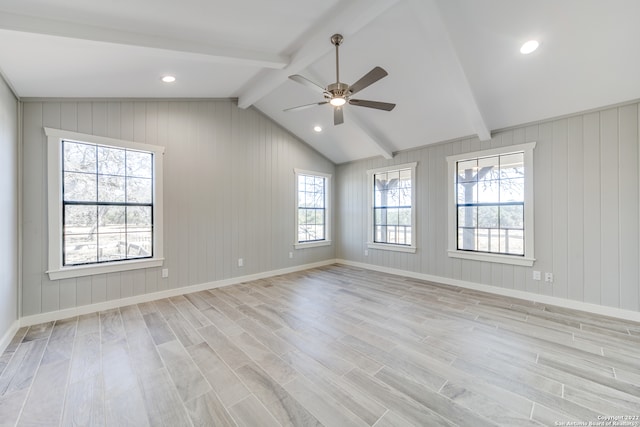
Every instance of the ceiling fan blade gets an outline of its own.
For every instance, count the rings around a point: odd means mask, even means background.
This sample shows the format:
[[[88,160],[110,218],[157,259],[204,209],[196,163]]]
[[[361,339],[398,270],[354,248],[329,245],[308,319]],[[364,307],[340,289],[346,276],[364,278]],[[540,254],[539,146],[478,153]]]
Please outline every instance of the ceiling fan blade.
[[[288,78],[307,87],[315,91],[320,93],[324,93],[325,89],[319,85],[312,81],[300,75],[292,75]]]
[[[377,66],[365,75],[352,85],[350,86],[351,96],[379,80],[388,75],[388,73],[381,67]]]
[[[334,107],[334,125],[338,125],[344,123],[343,111],[342,107]]]
[[[393,110],[396,104],[383,102],[364,100],[356,99],[350,99],[349,102],[350,105],[365,107],[389,111]]]
[[[300,110],[312,107],[319,105],[323,105],[328,103],[328,101],[324,101],[324,102],[315,103],[303,105],[286,109],[282,111],[288,112],[286,111],[293,111]]]

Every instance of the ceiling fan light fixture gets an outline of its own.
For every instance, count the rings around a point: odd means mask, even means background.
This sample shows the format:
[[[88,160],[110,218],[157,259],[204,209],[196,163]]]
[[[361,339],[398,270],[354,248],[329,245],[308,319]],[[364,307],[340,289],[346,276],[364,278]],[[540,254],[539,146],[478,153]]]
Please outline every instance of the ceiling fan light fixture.
[[[539,46],[539,42],[536,40],[530,40],[526,42],[521,46],[520,51],[523,54],[529,54],[535,51]]]
[[[330,100],[330,104],[333,106],[338,107],[342,106],[346,103],[346,99],[342,97],[335,97]]]

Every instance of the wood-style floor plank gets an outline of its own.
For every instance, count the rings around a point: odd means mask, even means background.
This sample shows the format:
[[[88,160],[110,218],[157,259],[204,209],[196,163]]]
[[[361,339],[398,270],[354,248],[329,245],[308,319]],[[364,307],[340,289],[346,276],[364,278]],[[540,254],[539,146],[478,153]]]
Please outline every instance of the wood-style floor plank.
[[[79,316],[20,329],[0,358],[0,426],[34,425],[145,426],[371,426],[539,426],[597,422],[599,416],[640,415],[640,324],[633,322],[340,265],[335,265]]]

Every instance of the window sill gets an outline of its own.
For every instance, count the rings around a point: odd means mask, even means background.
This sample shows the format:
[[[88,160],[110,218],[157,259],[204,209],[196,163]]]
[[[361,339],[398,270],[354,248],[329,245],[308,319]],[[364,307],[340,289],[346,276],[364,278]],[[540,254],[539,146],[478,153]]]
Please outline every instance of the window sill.
[[[106,264],[66,267],[54,270],[46,271],[49,275],[50,280],[55,280],[101,274],[112,273],[137,269],[142,269],[146,268],[159,267],[163,265],[164,258],[152,258],[154,259],[135,260],[119,262],[114,262]]]
[[[321,241],[316,241],[312,242],[298,243],[294,244],[295,249],[302,249],[309,248],[326,246],[330,246],[333,242],[330,240],[325,240]]]
[[[391,251],[409,253],[415,253],[417,249],[415,246],[409,246],[389,244],[379,243],[372,243],[368,242],[366,246],[370,249],[377,249]]]
[[[480,261],[514,265],[532,267],[535,261],[535,258],[530,258],[517,256],[483,253],[453,250],[448,250],[448,257]]]

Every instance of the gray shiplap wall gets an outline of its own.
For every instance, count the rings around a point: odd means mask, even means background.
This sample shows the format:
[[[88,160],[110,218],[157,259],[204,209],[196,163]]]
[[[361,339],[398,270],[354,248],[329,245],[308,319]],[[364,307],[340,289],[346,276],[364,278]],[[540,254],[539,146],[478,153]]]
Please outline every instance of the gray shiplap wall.
[[[546,295],[640,312],[640,256],[639,105],[632,104],[516,128],[497,133],[490,141],[480,142],[476,139],[466,139],[399,153],[393,160],[371,159],[340,165],[336,169],[337,224],[338,242],[337,257],[346,260]],[[447,169],[446,156],[500,146],[512,145],[537,140],[534,156],[535,182],[535,265],[531,268],[448,258],[447,253]],[[369,249],[369,256],[365,257],[366,233],[366,174],[367,169],[417,160],[417,218],[416,230],[418,249],[416,255]],[[532,280],[532,270],[554,273],[553,285]]]
[[[0,207],[0,339],[6,333],[18,318],[18,176],[18,101],[4,81],[0,76],[0,154]]]
[[[191,285],[199,284],[331,259],[336,256],[333,246],[294,251],[294,177],[293,168],[301,168],[334,174],[332,163],[255,110],[239,110],[234,101],[221,100],[167,101],[68,101],[46,100],[24,102],[24,211],[23,316],[31,315]],[[163,279],[159,268],[50,281],[47,274],[46,143],[43,126],[164,146],[164,210],[165,268],[169,268],[169,278]],[[244,267],[237,267],[237,258],[244,258]],[[288,257],[289,251],[296,252],[293,260]]]

